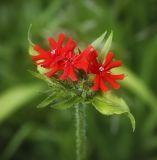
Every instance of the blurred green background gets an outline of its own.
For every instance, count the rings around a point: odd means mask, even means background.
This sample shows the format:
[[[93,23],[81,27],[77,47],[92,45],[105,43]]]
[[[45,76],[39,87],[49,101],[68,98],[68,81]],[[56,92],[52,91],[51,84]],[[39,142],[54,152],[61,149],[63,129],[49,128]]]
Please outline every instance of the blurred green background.
[[[47,37],[51,36],[56,37],[61,32],[72,35],[78,41],[81,46],[89,44],[91,42],[107,29],[109,32],[112,28],[114,32],[113,49],[117,57],[123,60],[126,68],[122,68],[128,76],[128,80],[123,82],[122,89],[118,92],[128,103],[131,111],[135,117],[137,125],[135,132],[132,133],[131,126],[128,119],[124,116],[114,116],[110,117],[104,116],[99,113],[92,107],[87,107],[87,116],[88,160],[157,160],[157,84],[157,73],[156,75],[157,61],[157,0],[151,0],[79,0],[11,0],[1,0],[0,3],[0,160],[68,160],[75,160],[75,135],[74,110],[59,111],[48,108],[38,109],[36,107],[46,96],[46,91],[47,87],[45,83],[33,77],[27,70],[36,70],[28,53],[28,47],[27,34],[30,23],[33,23],[32,34],[33,42],[43,44],[47,44]]]

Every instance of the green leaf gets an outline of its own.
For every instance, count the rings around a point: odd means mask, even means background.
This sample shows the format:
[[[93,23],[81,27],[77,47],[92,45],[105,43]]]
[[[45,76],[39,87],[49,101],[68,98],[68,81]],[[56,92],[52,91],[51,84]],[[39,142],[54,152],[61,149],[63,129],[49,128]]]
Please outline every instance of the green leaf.
[[[59,95],[55,94],[57,93],[53,93],[50,95],[40,103],[37,107],[38,108],[42,108],[46,107],[52,103]]]
[[[112,42],[113,34],[112,30],[106,41],[99,55],[99,59],[103,61],[103,63],[107,54],[110,49]]]
[[[107,33],[107,31],[104,32],[104,33],[93,42],[92,43],[91,45],[96,49],[99,49]]]
[[[52,87],[54,88],[52,89],[58,89],[58,90],[62,89],[65,90],[65,88],[61,82],[54,78],[51,78],[51,79],[48,77],[42,74],[36,72],[30,71],[29,71],[31,74],[37,78],[38,78],[45,81],[46,82]]]
[[[29,70],[30,73],[35,77],[40,79],[45,80],[45,77],[47,77],[43,75],[37,72],[36,72]]]
[[[52,69],[47,69],[38,65],[37,68],[37,69],[40,74],[44,74],[50,71]]]
[[[55,90],[54,88],[54,92],[51,94],[36,107],[39,108],[43,108],[49,105],[51,107],[55,109],[63,110],[71,107],[77,103],[81,101],[81,98],[73,95],[72,93],[67,91],[66,94],[64,90],[57,90],[59,89]],[[65,95],[67,96],[64,96]]]
[[[92,103],[97,110],[101,113],[105,115],[122,114],[126,114],[129,118],[131,122],[133,130],[134,132],[135,128],[135,122],[134,118],[130,112],[128,106],[124,100],[123,99],[116,96],[110,92],[108,92],[102,95],[103,96],[98,96],[94,97],[93,101],[92,102]]]
[[[70,96],[61,97],[61,98],[56,100],[56,103],[55,103],[50,107],[61,110],[67,109],[73,106],[77,103],[81,101],[81,98],[79,97],[74,96],[76,97],[72,97],[69,95]]]
[[[31,38],[30,32],[32,27],[32,23],[29,27],[28,31],[28,35],[29,49],[29,54],[32,56],[37,56],[39,53],[35,50],[34,49],[34,43],[32,42],[30,36]],[[37,69],[39,72],[39,73],[43,74],[49,71],[51,69],[48,69],[44,68],[39,65],[38,64]]]
[[[27,37],[28,39],[29,45],[34,46],[34,44],[31,40],[31,32],[32,24],[30,24],[28,31]]]
[[[38,55],[38,52],[34,50],[34,44],[31,40],[31,32],[30,34],[32,26],[32,25],[31,23],[28,30],[27,39],[28,37],[29,47],[29,53],[31,56],[35,56]]]
[[[34,50],[34,46],[30,45],[29,46],[29,55],[34,56],[38,55],[38,52]]]
[[[37,78],[45,81],[49,83],[51,83],[51,79],[49,78],[45,75],[41,74],[37,72],[31,71],[29,69],[29,71],[33,76]]]

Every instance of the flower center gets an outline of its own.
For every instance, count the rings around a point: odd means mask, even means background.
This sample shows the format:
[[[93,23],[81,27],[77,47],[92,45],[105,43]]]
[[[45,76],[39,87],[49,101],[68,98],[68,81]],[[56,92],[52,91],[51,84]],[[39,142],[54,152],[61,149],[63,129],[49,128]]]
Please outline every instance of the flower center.
[[[90,52],[93,52],[95,50],[92,48],[90,48]]]
[[[74,62],[72,58],[68,58],[64,60],[65,63],[69,63],[74,64]]]
[[[100,66],[102,67],[99,67],[99,71],[102,71],[100,72],[104,71],[104,67]]]
[[[51,49],[51,53],[53,56],[56,52],[56,49],[52,50]]]

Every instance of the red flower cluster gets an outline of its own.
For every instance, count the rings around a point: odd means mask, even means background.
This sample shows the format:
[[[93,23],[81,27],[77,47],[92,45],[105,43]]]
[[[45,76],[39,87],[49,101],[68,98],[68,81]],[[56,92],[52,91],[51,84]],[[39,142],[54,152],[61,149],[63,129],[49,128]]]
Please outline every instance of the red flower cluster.
[[[52,38],[48,39],[51,49],[47,51],[46,51],[39,46],[40,45],[35,45],[34,48],[39,54],[35,56],[32,56],[32,60],[36,62],[36,64],[51,70],[46,73],[45,74],[49,77],[51,77],[59,71],[63,71],[59,78],[61,80],[65,80],[69,77],[72,81],[76,81],[78,80],[77,75],[78,70],[82,70],[86,73],[94,74],[95,76],[95,80],[94,84],[92,88],[96,92],[99,88],[104,92],[109,90],[108,86],[103,82],[108,82],[115,89],[117,89],[121,86],[115,81],[120,80],[124,79],[124,74],[114,75],[111,74],[111,69],[122,65],[122,61],[113,61],[114,55],[111,51],[107,54],[105,62],[103,63],[97,59],[98,57],[98,52],[91,46],[87,47],[84,51],[80,53],[76,53],[75,50],[76,46],[76,42],[71,38],[73,37],[69,37],[67,43],[63,45],[63,44],[65,40],[65,34],[61,33],[59,36],[58,41],[56,41]]]
[[[76,81],[77,79],[76,73],[77,69],[82,69],[86,71],[87,71],[87,64],[83,58],[80,54],[76,54],[74,50],[76,46],[76,42],[71,38],[73,37],[69,37],[68,41],[63,48],[63,43],[66,37],[65,36],[62,32],[59,36],[58,42],[57,40],[56,42],[53,38],[49,38],[49,43],[51,47],[51,50],[46,51],[42,49],[39,45],[36,45],[35,44],[34,49],[39,52],[39,55],[35,56],[32,56],[32,60],[37,62],[37,65],[40,65],[45,68],[51,69],[46,75],[49,77],[51,77],[56,73],[59,71],[63,70],[64,71],[62,75],[61,75],[59,79],[64,80],[66,80],[68,77],[72,79],[70,80]]]

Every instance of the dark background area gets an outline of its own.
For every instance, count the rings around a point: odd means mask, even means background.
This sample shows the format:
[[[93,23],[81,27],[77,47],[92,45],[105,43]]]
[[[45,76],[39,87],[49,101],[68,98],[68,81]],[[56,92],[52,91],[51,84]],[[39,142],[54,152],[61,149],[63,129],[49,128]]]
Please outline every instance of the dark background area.
[[[99,113],[92,107],[87,107],[87,116],[88,160],[131,160],[135,159],[140,160],[157,160],[157,77],[156,73],[157,63],[157,0],[94,0],[34,0],[0,0],[0,160],[59,160],[75,160],[75,125],[74,112],[73,108],[65,111],[60,111],[48,108],[38,109],[36,107],[46,96],[47,85],[31,75],[27,70],[36,70],[28,53],[28,46],[27,33],[30,24],[34,24],[31,31],[33,42],[45,45],[49,36],[57,37],[60,32],[64,32],[68,35],[70,34],[78,41],[80,46],[89,44],[106,30],[113,30],[114,34],[113,44],[112,48],[116,55],[116,58],[122,59],[129,72],[129,83],[122,84],[122,88],[119,92],[127,102],[131,111],[135,117],[137,125],[134,134],[128,119],[124,116],[104,116]]]

